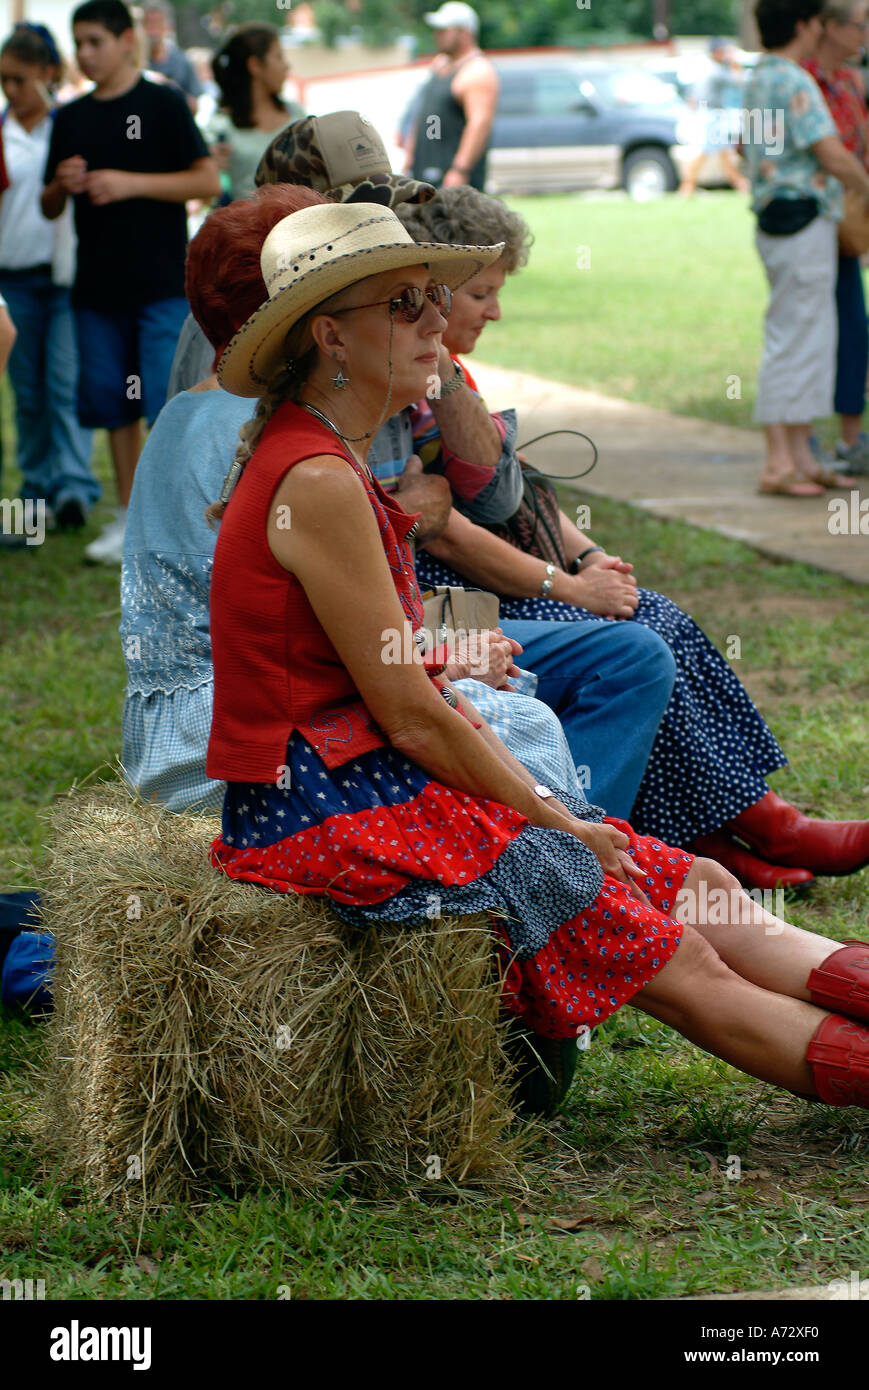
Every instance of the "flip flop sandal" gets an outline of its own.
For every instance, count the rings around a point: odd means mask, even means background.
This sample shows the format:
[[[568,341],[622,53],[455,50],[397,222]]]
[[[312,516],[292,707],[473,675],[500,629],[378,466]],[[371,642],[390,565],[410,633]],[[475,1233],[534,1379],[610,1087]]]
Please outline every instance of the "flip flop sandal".
[[[826,488],[849,488],[853,486],[853,480],[831,469],[820,467],[815,475],[805,480],[807,481],[816,482]]]
[[[823,496],[824,486],[793,471],[775,480],[766,480],[762,478],[758,485],[757,492],[762,495],[777,495],[801,498]]]

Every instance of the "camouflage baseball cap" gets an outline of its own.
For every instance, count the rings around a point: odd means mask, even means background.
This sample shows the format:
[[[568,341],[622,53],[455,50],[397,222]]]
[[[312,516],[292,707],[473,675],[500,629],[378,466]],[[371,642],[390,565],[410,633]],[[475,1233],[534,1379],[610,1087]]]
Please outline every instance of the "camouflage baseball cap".
[[[278,133],[267,148],[256,171],[255,185],[288,183],[304,185],[337,202],[375,202],[392,209],[403,202],[424,203],[434,197],[436,190],[433,185],[393,174],[383,142],[372,124],[358,112],[342,111],[320,116],[308,116],[295,121]]]

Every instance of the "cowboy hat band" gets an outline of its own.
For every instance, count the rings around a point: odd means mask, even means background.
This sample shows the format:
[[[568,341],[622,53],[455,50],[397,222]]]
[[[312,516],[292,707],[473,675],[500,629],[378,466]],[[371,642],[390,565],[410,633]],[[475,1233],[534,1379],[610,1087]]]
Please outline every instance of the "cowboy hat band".
[[[288,330],[302,317],[325,300],[362,279],[389,270],[427,264],[434,279],[454,289],[500,257],[504,245],[454,247],[437,243],[416,243],[393,212],[374,204],[322,204],[302,209],[281,220],[269,233],[261,250],[261,270],[269,297],[239,329],[221,356],[217,372],[220,385],[236,396],[260,397],[279,366],[286,360],[284,345]]]
[[[265,150],[257,169],[254,181],[257,187],[267,184],[286,183],[307,186],[334,201],[369,201],[393,208],[402,202],[425,203],[437,193],[433,185],[393,174],[386,149],[375,127],[357,111],[339,111],[320,116],[308,116],[297,120],[278,132]]]

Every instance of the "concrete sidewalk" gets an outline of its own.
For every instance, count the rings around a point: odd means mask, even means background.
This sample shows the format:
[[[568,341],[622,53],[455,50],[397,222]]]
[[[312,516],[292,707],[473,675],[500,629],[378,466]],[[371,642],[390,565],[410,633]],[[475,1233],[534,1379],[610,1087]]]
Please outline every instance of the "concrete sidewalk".
[[[853,490],[834,490],[816,499],[758,496],[756,489],[764,455],[761,432],[720,425],[614,399],[520,372],[485,365],[475,359],[469,364],[490,409],[515,406],[519,417],[519,444],[551,428],[570,427],[582,430],[594,439],[601,457],[589,477],[567,486],[628,502],[660,517],[683,520],[745,542],[774,558],[798,560],[836,573],[857,583],[869,584],[869,477],[855,482]],[[592,459],[589,447],[582,441],[564,435],[529,448],[527,457],[548,473],[561,476],[582,471]],[[834,534],[831,529],[843,515],[848,534]]]

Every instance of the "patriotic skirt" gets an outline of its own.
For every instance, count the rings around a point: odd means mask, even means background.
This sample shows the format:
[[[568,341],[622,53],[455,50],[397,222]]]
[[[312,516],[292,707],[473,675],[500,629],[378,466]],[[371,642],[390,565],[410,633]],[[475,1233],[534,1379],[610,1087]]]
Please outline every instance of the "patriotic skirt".
[[[277,783],[227,784],[221,834],[212,845],[212,862],[230,876],[282,892],[310,893],[328,897],[336,913],[350,925],[399,924],[411,929],[446,914],[462,916],[488,912],[493,917],[493,940],[504,964],[504,1004],[536,1032],[560,1040],[600,1023],[645,986],[675,953],[683,928],[669,914],[694,858],[655,839],[637,836],[624,821],[606,819],[630,837],[629,852],[644,871],[643,887],[653,907],[638,902],[626,885],[604,874],[593,851],[569,833],[532,826],[514,809],[442,785],[392,747],[378,748],[332,770],[297,732],[287,746],[286,770]],[[601,810],[578,802],[569,809],[584,820],[603,821]]]

